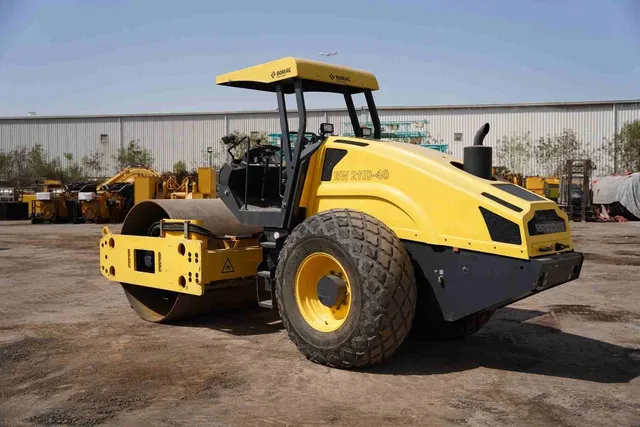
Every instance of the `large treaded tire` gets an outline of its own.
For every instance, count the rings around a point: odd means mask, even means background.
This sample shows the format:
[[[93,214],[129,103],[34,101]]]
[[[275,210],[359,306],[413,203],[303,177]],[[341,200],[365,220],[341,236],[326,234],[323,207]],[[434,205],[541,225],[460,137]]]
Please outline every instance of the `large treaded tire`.
[[[279,257],[276,273],[276,294],[279,312],[290,338],[305,356],[316,363],[339,368],[362,367],[379,363],[391,356],[404,340],[410,331],[416,308],[416,283],[410,258],[403,244],[391,229],[378,220],[359,211],[344,209],[334,209],[314,215],[297,226],[286,240]],[[352,289],[352,306],[345,322],[340,328],[332,332],[320,332],[312,328],[301,315],[295,300],[295,276],[301,261],[309,254],[320,251],[329,253],[340,261],[347,271]]]

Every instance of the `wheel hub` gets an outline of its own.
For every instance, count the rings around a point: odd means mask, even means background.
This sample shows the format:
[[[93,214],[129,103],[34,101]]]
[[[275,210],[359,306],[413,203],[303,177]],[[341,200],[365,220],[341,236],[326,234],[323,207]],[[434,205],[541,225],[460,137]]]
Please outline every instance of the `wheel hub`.
[[[323,305],[327,307],[338,306],[342,305],[345,299],[347,291],[346,283],[339,275],[330,274],[322,277],[317,285],[317,294],[318,298]]]
[[[296,274],[295,285],[296,300],[299,312],[308,325],[321,332],[332,332],[340,328],[344,323],[350,311],[352,300],[349,278],[345,269],[339,261],[332,255],[324,252],[314,252],[306,257],[299,266]]]

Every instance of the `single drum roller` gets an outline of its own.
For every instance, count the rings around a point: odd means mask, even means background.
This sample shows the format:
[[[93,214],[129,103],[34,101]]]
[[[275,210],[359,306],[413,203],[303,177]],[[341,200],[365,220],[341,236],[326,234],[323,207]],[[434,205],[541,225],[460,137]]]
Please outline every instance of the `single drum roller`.
[[[145,320],[153,322],[164,322],[203,315],[217,310],[253,306],[257,304],[255,293],[255,277],[235,279],[206,288],[203,296],[198,296],[149,287],[143,287],[121,282],[126,296],[132,308]],[[263,228],[256,226],[247,226],[240,224],[223,202],[219,199],[168,200],[151,200],[142,202],[131,209],[124,221],[121,234],[127,235],[159,237],[159,221],[182,218],[199,220],[208,231],[221,237],[230,235],[237,236],[252,236],[261,232]]]
[[[219,168],[217,199],[143,202],[128,215],[120,236],[104,230],[100,250],[102,274],[112,281],[122,282],[132,307],[146,320],[164,321],[239,303],[255,294],[259,306],[277,310],[292,342],[308,359],[331,367],[350,368],[377,364],[391,357],[412,330],[425,338],[450,340],[472,335],[487,323],[496,309],[579,278],[584,256],[575,251],[566,214],[553,202],[516,185],[496,180],[492,175],[492,148],[482,143],[491,125],[481,126],[471,147],[465,148],[463,161],[441,152],[411,144],[382,140],[382,126],[372,93],[379,88],[376,77],[367,71],[290,57],[217,76],[217,85],[273,92],[277,102],[280,127],[280,143],[271,146],[251,138],[222,140],[245,153]],[[304,96],[316,92],[332,93],[344,99],[352,136],[336,135],[333,123],[321,123],[316,134],[309,126]],[[362,127],[352,95],[364,95],[371,127]],[[295,95],[296,121],[290,119],[286,95]],[[234,299],[224,293],[230,291],[239,292]]]

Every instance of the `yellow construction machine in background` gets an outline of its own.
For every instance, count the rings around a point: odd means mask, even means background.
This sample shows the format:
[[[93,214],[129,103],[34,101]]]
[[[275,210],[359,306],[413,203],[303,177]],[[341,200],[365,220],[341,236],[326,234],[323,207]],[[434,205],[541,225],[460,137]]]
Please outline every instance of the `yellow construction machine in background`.
[[[142,168],[131,168],[129,169],[124,169],[109,179],[98,185],[95,192],[83,192],[78,195],[80,202],[82,216],[85,221],[98,222],[122,221],[128,212],[134,204],[134,183],[137,178],[159,179],[159,174],[153,170]]]
[[[560,188],[560,179],[556,177],[526,176],[525,178],[522,174],[514,172],[503,166],[496,166],[492,168],[492,173],[497,179],[515,184],[546,198],[557,202],[558,200]]]
[[[23,201],[29,202],[31,207],[31,221],[33,224],[46,222],[57,223],[73,221],[79,221],[81,217],[78,194],[84,192],[95,191],[95,183],[74,183],[65,185],[61,182],[57,180],[45,180],[43,190],[32,195],[28,193],[22,196]]]
[[[136,205],[142,201],[153,199],[193,199],[214,198],[217,196],[216,189],[216,173],[214,168],[205,167],[197,168],[197,173],[179,174],[168,174],[156,177],[141,176],[136,178],[134,182],[135,190],[135,203]]]
[[[497,166],[492,168],[492,174],[502,181],[509,182],[521,186],[523,186],[524,181],[524,177],[519,173],[513,172],[506,167],[502,166]]]
[[[64,187],[61,181],[46,179],[43,186],[42,191],[23,196],[23,201],[29,202],[30,208],[30,216],[32,223],[41,223],[52,219],[57,216],[65,217],[67,213],[66,203],[62,197],[55,197],[62,195],[64,191]]]
[[[530,176],[525,178],[524,184],[523,186],[528,190],[554,201],[557,202],[559,195],[560,179],[556,177],[550,177]]]
[[[213,168],[204,167],[198,169],[196,174],[187,174],[183,176],[172,174],[162,176],[153,170],[140,168],[125,169],[98,186],[96,193],[79,193],[82,215],[85,221],[96,222],[111,222],[122,221],[132,207],[145,200],[158,199],[199,199],[216,197],[216,174]]]

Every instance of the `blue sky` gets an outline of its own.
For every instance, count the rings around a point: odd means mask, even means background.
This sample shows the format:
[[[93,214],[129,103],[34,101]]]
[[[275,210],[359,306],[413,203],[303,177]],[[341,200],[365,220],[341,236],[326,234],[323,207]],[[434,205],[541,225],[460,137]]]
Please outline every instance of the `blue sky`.
[[[38,115],[210,111],[261,109],[275,109],[274,95],[215,86],[215,75],[288,55],[327,61],[318,52],[340,51],[328,61],[373,71],[377,76],[382,90],[376,93],[377,105],[416,105],[558,101],[640,98],[640,1],[553,0],[541,1],[308,1],[89,1],[42,1],[0,0],[0,116],[26,115],[27,111],[36,111]],[[308,100],[309,107],[339,107],[342,100],[334,96]]]

